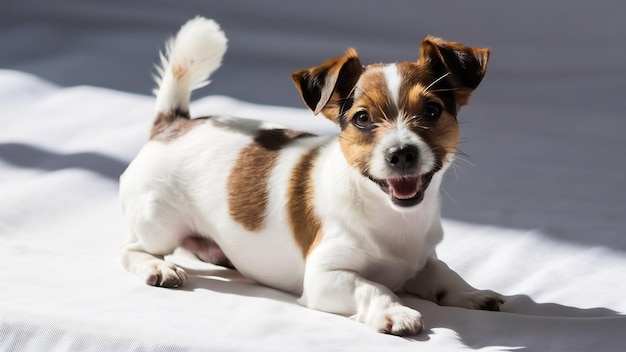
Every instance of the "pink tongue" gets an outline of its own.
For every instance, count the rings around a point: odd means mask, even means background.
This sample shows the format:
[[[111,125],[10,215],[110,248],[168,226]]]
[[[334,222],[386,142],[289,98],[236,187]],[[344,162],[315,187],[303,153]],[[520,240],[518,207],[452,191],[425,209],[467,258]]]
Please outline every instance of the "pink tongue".
[[[386,179],[390,189],[391,195],[399,199],[408,199],[414,197],[418,192],[420,187],[420,183],[421,179],[418,177],[410,177],[406,178],[392,178]]]

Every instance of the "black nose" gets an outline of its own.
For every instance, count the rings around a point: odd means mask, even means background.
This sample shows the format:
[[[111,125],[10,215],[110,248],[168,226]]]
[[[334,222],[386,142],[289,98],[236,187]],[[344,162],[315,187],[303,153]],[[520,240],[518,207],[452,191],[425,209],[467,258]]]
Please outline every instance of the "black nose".
[[[399,171],[407,171],[417,166],[419,151],[417,147],[412,145],[404,145],[406,146],[394,147],[388,149],[386,155],[386,159],[389,166]]]

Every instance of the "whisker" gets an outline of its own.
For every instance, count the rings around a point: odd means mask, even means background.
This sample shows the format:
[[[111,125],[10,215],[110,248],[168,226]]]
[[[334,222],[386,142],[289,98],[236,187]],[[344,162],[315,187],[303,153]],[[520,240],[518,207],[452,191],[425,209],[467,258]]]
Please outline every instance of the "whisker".
[[[406,116],[405,114],[407,121],[409,122],[413,122],[417,128],[419,128],[423,130],[427,130],[431,127],[421,124],[421,116],[417,115]]]
[[[456,181],[459,177],[457,171],[464,172],[465,172],[458,164],[454,162],[454,159],[450,164],[450,165],[454,171]]]
[[[443,88],[441,89],[437,89],[429,91],[430,93],[443,92],[450,91],[454,91],[461,90],[458,88]]]
[[[451,165],[453,165],[461,171],[464,172],[464,169],[455,161],[459,160],[464,162],[471,166],[476,167],[470,161],[460,156],[456,155],[451,162]]]
[[[348,95],[344,98],[342,99],[343,101],[340,111],[344,111],[345,105],[352,97],[352,96],[354,92],[357,87],[356,84],[351,90]]]
[[[424,89],[424,93],[428,92],[429,87],[430,88],[438,82],[445,78],[446,77],[452,73],[450,72],[448,72],[443,75],[435,80]]]
[[[471,156],[457,148],[456,152],[455,153],[455,157],[465,162],[473,167],[477,167],[476,166],[471,160]]]
[[[457,202],[443,187],[442,188],[441,186],[441,190],[456,206]]]

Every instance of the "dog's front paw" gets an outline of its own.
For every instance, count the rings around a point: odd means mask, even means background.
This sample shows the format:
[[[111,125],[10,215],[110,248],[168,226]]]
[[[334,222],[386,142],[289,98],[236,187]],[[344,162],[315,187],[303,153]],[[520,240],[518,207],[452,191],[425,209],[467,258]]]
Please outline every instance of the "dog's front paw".
[[[461,293],[455,296],[446,297],[444,305],[454,306],[471,309],[494,311],[499,311],[501,306],[504,302],[504,297],[496,292],[489,290],[479,290],[475,291]]]
[[[146,274],[146,282],[148,285],[169,288],[174,288],[182,286],[185,282],[187,278],[187,275],[184,270],[174,264],[162,261],[161,261],[151,266],[151,270]]]
[[[415,310],[404,306],[398,305],[387,310],[384,315],[386,325],[378,331],[382,332],[402,336],[414,335],[420,332],[423,328],[423,320],[421,314]]]
[[[367,325],[373,328],[379,332],[389,334],[401,336],[408,336],[418,334],[423,328],[423,322],[421,314],[417,311],[408,307],[400,305],[394,305],[379,312],[371,314],[364,322]]]

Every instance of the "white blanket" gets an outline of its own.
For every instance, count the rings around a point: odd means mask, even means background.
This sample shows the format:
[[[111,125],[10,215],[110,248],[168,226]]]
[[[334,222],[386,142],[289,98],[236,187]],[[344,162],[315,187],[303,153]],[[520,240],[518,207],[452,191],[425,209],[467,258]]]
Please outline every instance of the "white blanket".
[[[446,238],[439,248],[440,257],[476,287],[498,290],[509,297],[501,312],[474,311],[440,306],[408,296],[401,296],[408,305],[422,312],[427,327],[418,337],[402,338],[379,334],[349,319],[300,307],[292,295],[258,285],[232,271],[196,261],[180,252],[169,258],[188,268],[192,275],[186,287],[179,289],[151,288],[120,267],[118,250],[126,232],[117,197],[118,176],[146,140],[153,115],[153,98],[90,87],[59,88],[28,75],[14,71],[0,70],[0,351],[95,350],[322,351],[443,351],[475,349],[493,350],[626,351],[626,269],[626,253],[603,247],[585,247],[557,241],[541,233],[470,224],[445,219]],[[219,113],[270,119],[292,127],[320,133],[332,133],[330,124],[302,109],[252,105],[224,97],[213,96],[195,101],[191,108],[194,116]],[[612,243],[611,237],[597,243]]]

